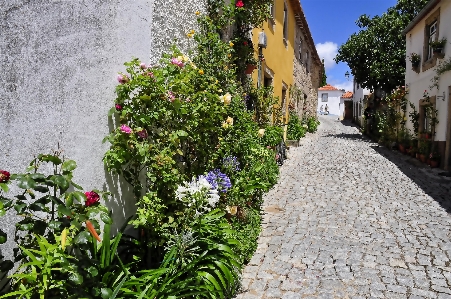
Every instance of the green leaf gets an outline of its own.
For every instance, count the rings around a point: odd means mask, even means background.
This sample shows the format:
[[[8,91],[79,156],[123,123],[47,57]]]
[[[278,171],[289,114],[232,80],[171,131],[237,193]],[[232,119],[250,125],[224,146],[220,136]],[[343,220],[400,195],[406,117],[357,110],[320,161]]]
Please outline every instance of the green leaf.
[[[45,193],[49,192],[49,191],[48,187],[44,186],[42,186],[38,185],[38,186],[33,187],[33,190],[43,193]]]
[[[5,193],[8,192],[9,189],[7,184],[5,183],[0,183],[0,187]]]
[[[38,159],[45,162],[51,162],[56,165],[58,165],[62,163],[61,159],[59,157],[52,155],[42,155],[42,154],[38,156]]]
[[[101,295],[102,299],[108,299],[112,298],[113,293],[111,289],[107,288],[101,288]]]
[[[34,180],[28,175],[18,176],[17,180],[19,181],[17,185],[18,185],[19,188],[26,189],[30,189],[34,188],[36,184]]]
[[[89,240],[90,236],[90,233],[87,231],[81,231],[74,239],[74,243],[79,244],[87,244]]]
[[[65,192],[69,187],[69,182],[64,176],[60,175],[52,175],[50,178],[51,181],[56,185],[60,187],[60,189],[61,193]]]
[[[77,272],[73,272],[69,277],[70,278],[68,279],[74,283],[79,285],[83,283],[83,276]]]
[[[98,271],[95,267],[91,266],[87,268],[86,271],[91,274],[92,277],[94,277],[98,275]]]
[[[61,228],[62,222],[58,221],[50,221],[48,225],[49,228],[53,230],[59,230]]]
[[[117,108],[113,107],[109,109],[108,114],[109,117],[113,115],[116,111],[116,109]]]
[[[71,209],[70,209],[63,205],[59,205],[58,208],[58,212],[66,216],[72,216],[72,212]]]
[[[4,244],[7,240],[7,235],[4,231],[0,229],[0,244]]]
[[[100,219],[106,224],[112,224],[112,220],[110,216],[106,213],[102,212],[101,214],[100,212]]]
[[[17,214],[22,214],[25,210],[27,206],[25,203],[20,203],[22,204],[16,204],[14,207],[15,211],[16,209]]]
[[[85,203],[87,198],[86,199],[86,195],[82,192],[78,191],[73,191],[75,192],[71,192],[71,194],[75,200],[79,203],[83,204]]]
[[[75,169],[76,169],[77,165],[75,161],[73,160],[67,160],[63,162],[62,166],[62,170],[65,171],[71,172],[72,171]]]

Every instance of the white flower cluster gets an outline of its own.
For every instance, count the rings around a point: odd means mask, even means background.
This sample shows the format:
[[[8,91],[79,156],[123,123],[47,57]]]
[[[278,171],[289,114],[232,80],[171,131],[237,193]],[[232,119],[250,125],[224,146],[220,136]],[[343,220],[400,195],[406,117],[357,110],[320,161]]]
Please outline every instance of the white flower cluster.
[[[204,176],[200,176],[197,180],[195,178],[190,182],[186,182],[185,181],[183,185],[179,185],[176,191],[176,198],[181,201],[185,203],[189,207],[196,206],[196,215],[200,215],[204,212],[207,212],[214,208],[218,202],[220,198],[219,194],[217,189],[213,188],[211,184],[207,180]],[[207,202],[209,206],[201,205],[206,202]]]

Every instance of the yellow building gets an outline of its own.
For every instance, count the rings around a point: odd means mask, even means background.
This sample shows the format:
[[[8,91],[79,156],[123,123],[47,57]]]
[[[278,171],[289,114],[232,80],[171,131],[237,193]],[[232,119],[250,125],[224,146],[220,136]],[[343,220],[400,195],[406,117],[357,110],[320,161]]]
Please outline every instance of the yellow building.
[[[271,10],[272,18],[268,19],[260,28],[255,28],[252,33],[254,45],[258,45],[259,32],[265,31],[267,38],[267,47],[262,49],[264,59],[261,66],[260,86],[273,86],[274,96],[279,97],[279,105],[282,105],[282,109],[285,120],[284,121],[288,120],[289,90],[291,86],[296,85],[297,81],[298,73],[302,73],[299,68],[294,66],[299,63],[303,65],[302,69],[310,79],[306,80],[311,85],[308,92],[304,87],[304,94],[306,98],[313,98],[316,102],[316,95],[319,82],[320,70],[321,62],[319,58],[302,9],[299,0],[274,0]],[[255,70],[252,75],[253,80],[257,85],[258,77],[258,70]]]

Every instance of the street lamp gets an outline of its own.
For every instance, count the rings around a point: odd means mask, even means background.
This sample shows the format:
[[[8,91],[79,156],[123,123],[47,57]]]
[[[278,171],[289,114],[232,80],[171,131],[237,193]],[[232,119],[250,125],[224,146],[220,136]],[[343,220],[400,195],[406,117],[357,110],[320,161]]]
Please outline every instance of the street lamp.
[[[346,70],[345,77],[349,82],[350,75],[351,74],[347,71]]]

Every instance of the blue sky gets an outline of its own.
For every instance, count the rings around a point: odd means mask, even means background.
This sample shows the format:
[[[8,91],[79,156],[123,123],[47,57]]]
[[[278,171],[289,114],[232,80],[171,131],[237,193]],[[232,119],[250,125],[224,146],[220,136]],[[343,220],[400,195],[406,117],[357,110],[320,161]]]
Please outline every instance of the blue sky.
[[[300,0],[320,58],[325,60],[327,79],[327,83],[339,88],[343,88],[352,91],[352,82],[346,80],[344,75],[346,71],[350,71],[347,65],[343,63],[336,64],[333,60],[341,44],[345,43],[352,33],[357,32],[359,28],[354,24],[361,14],[367,14],[371,16],[383,14],[389,7],[396,5],[397,0]]]

